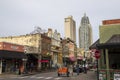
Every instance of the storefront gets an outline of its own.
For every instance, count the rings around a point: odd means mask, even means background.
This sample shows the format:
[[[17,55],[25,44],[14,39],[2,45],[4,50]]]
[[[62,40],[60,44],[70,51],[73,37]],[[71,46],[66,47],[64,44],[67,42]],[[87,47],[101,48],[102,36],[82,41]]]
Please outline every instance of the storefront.
[[[103,24],[104,25],[100,25],[99,29],[100,33],[99,31],[100,35],[100,39],[91,46],[92,49],[98,49],[100,52],[100,58],[98,60],[98,73],[99,71],[98,75],[99,73],[98,79],[101,80],[120,80],[120,19],[114,19],[112,20],[105,20],[102,22]]]
[[[102,64],[100,65],[99,66],[99,71],[100,73],[104,71],[104,73],[107,73],[105,74],[107,79],[112,80],[119,80],[120,78],[120,76],[117,75],[120,75],[120,35],[114,35],[108,40],[109,41],[103,44],[99,44],[96,46],[100,49],[101,53],[101,57],[99,61],[99,64]]]
[[[42,56],[41,60],[38,61],[41,63],[41,70],[50,70],[51,68],[51,56]]]
[[[27,57],[24,53],[24,46],[10,43],[4,42],[0,42],[0,74],[5,73],[14,73],[19,72],[17,71],[23,72],[25,68],[25,64],[24,63],[27,59]]]

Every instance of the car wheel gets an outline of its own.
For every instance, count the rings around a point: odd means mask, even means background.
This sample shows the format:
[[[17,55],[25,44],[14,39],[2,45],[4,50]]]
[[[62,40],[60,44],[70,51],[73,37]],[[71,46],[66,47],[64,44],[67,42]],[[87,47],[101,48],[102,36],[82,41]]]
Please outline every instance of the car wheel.
[[[69,77],[69,72],[67,72],[67,77]]]
[[[58,75],[59,76],[60,76],[59,72]]]

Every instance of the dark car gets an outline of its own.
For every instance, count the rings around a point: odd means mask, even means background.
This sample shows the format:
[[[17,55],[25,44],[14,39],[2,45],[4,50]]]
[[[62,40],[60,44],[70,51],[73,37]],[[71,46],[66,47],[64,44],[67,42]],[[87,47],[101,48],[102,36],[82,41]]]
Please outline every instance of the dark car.
[[[77,68],[75,67],[73,67],[73,72],[77,72]],[[81,73],[83,71],[82,68],[79,68],[79,73]]]

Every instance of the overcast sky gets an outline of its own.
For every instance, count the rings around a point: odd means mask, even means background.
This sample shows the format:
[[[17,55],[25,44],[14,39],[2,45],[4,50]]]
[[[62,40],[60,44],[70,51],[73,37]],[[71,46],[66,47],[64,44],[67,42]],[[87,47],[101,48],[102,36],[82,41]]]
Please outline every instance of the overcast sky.
[[[74,20],[76,21],[77,40],[78,38],[78,31],[81,19],[84,15],[85,12],[88,17],[92,26],[93,34],[93,42],[97,40],[99,37],[99,25],[101,25],[102,20],[111,19],[116,19],[120,18],[120,0],[0,0],[0,37],[7,36],[22,35],[27,34],[33,31],[35,26],[38,26],[42,28],[48,30],[48,28],[52,28],[53,30],[57,29],[56,30],[61,33],[62,37],[64,37],[64,18],[69,17],[67,16],[72,15]]]

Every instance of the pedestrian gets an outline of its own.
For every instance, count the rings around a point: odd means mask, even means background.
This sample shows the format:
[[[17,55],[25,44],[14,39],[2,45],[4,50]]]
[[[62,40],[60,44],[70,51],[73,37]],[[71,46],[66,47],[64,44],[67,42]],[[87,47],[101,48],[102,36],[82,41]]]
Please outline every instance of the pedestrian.
[[[77,75],[79,75],[79,65],[77,63],[76,68]]]
[[[87,73],[88,65],[87,63],[85,66],[85,73]]]
[[[30,65],[30,72],[32,72],[34,67],[34,64],[32,62]]]
[[[58,67],[57,62],[55,65],[55,68],[57,71]]]
[[[70,65],[69,70],[71,75],[73,76],[73,65]]]

